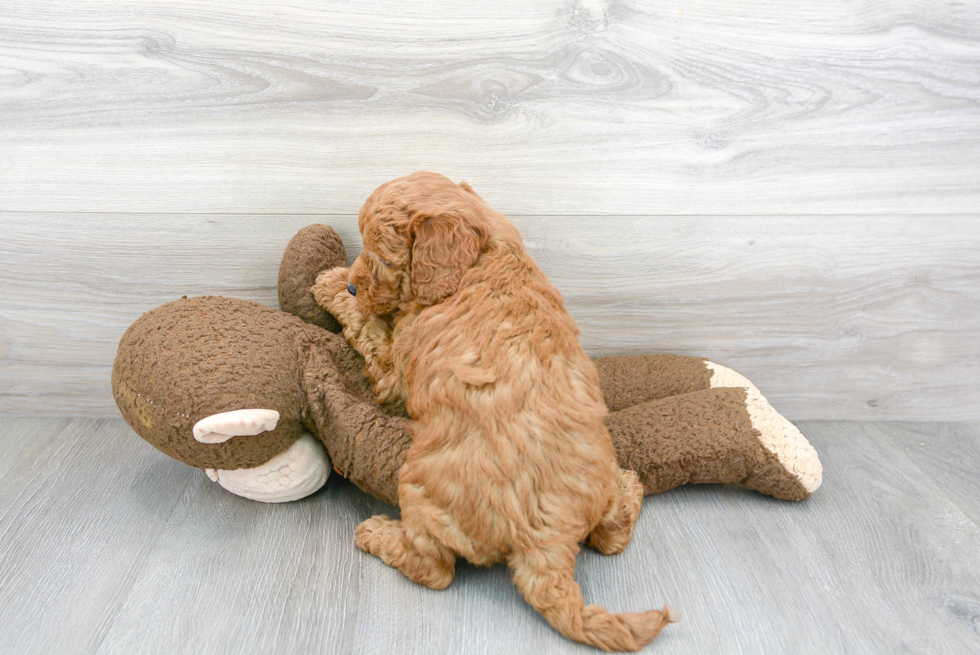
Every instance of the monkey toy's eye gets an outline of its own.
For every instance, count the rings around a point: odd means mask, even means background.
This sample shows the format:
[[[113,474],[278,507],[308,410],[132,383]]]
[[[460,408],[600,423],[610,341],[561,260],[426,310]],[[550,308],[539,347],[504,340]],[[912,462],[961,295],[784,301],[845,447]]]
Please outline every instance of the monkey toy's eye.
[[[354,284],[352,283],[348,283],[347,288],[348,292],[353,296],[357,296],[357,290]]]

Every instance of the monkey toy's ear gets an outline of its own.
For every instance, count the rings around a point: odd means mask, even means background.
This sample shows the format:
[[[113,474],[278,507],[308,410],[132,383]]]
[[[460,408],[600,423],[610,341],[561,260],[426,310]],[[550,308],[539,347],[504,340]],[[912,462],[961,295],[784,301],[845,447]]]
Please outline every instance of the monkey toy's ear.
[[[322,272],[337,267],[348,266],[343,242],[337,233],[328,225],[312,224],[301,229],[291,240],[286,248],[280,265],[278,281],[278,296],[280,309],[294,315],[309,323],[316,325],[338,334],[342,328],[334,317],[317,304],[312,293],[312,288],[318,275]]]

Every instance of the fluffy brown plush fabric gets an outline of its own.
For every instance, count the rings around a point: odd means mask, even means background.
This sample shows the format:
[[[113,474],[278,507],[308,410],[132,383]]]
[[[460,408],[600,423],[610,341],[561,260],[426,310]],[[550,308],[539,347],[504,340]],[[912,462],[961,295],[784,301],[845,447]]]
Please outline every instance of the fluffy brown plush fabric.
[[[684,357],[668,354],[661,355],[617,356],[599,358],[595,360],[599,374],[602,393],[609,411],[614,412],[650,401],[709,388],[711,376],[703,358]]]
[[[139,435],[173,458],[201,468],[250,468],[260,465],[292,444],[302,433],[301,413],[307,402],[299,381],[302,377],[301,339],[312,327],[297,318],[261,305],[217,297],[199,297],[179,300],[145,314],[128,329],[120,344],[112,371],[113,392],[121,413]],[[195,422],[207,416],[244,407],[267,407],[280,410],[282,417],[274,431],[263,434],[261,439],[233,439],[223,443],[207,444],[196,442],[191,434]]]
[[[312,294],[312,287],[317,276],[327,267],[346,266],[346,253],[341,239],[333,229],[325,225],[313,224],[303,228],[291,239],[284,252],[280,265],[278,279],[278,297],[280,308],[306,321],[335,333],[340,332],[340,326],[336,319],[318,304]]]
[[[361,358],[343,339],[302,327],[302,323],[259,304],[233,299],[207,297],[179,300],[145,314],[124,334],[113,370],[113,391],[121,411],[139,435],[172,457],[199,468],[243,469],[258,466],[287,447],[296,433],[283,430],[218,444],[203,444],[194,439],[190,428],[201,417],[258,403],[257,384],[240,372],[254,366],[253,349],[264,351],[272,368],[295,371],[301,359],[305,378],[309,374],[316,382],[303,388],[307,410],[305,422],[325,442],[336,469],[366,491],[390,503],[397,504],[397,478],[410,439],[404,414],[377,406]],[[765,465],[776,458],[763,447],[745,409],[725,402],[726,393],[704,393],[698,402],[682,394],[708,389],[711,373],[701,358],[663,355],[600,358],[595,360],[605,401],[612,411],[605,421],[622,467],[637,470],[646,493],[655,493],[686,482],[739,483],[780,499],[803,500],[812,493],[781,465]],[[332,324],[305,309],[317,304],[304,280],[347,262],[340,237],[327,225],[312,225],[300,231],[288,245],[281,265],[279,297],[283,310],[306,317],[309,322]],[[211,354],[223,352],[224,366],[215,368]],[[290,336],[270,344],[269,333],[282,334],[284,329]],[[271,397],[290,396],[266,385]],[[267,373],[250,368],[257,377],[269,380]],[[306,371],[310,357],[315,358],[311,371]]]
[[[801,500],[812,495],[795,476],[789,475],[776,456],[762,445],[745,408],[746,391],[739,387],[710,388],[651,401],[612,413],[605,422],[614,438],[619,464],[637,471],[647,494],[657,493],[688,483],[728,483],[739,484],[782,499]],[[683,366],[694,362],[678,362]]]
[[[324,441],[335,467],[364,490],[391,503],[396,502],[397,473],[410,440],[406,417],[385,415],[372,398],[361,357],[339,336],[258,303],[235,299],[205,296],[178,300],[146,313],[122,337],[113,368],[112,387],[121,414],[140,436],[166,454],[194,467],[232,470],[257,467],[289,447],[305,428]],[[212,444],[193,439],[193,424],[207,416],[243,408],[276,409],[282,415],[274,431]]]
[[[373,398],[362,358],[340,337],[257,303],[214,296],[178,300],[144,314],[122,337],[113,370],[113,391],[120,410],[137,434],[168,455],[197,468],[242,469],[258,466],[286,448],[297,437],[295,427],[277,426],[277,430],[218,444],[199,443],[192,435],[193,423],[212,414],[251,406],[274,408],[289,416],[299,414],[301,425],[314,432],[324,443],[336,470],[367,492],[391,504],[397,504],[398,473],[411,442],[406,415],[385,413]],[[617,408],[605,420],[621,467],[637,471],[646,494],[657,493],[685,483],[738,483],[783,500],[803,500],[812,494],[762,444],[739,398],[744,397],[744,388],[708,389],[703,359],[667,355],[597,358],[601,386],[607,397],[618,392]],[[291,372],[281,376],[254,369],[253,350],[264,351],[269,367]],[[668,394],[676,390],[696,389],[697,393]],[[268,383],[278,379],[283,388]],[[675,379],[667,385],[661,376]]]

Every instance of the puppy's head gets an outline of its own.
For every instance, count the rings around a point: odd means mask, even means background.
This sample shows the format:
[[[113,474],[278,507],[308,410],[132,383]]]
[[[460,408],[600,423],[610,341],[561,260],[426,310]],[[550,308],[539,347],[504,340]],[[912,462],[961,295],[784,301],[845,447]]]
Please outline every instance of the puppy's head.
[[[359,214],[359,223],[364,249],[351,267],[350,279],[356,293],[359,310],[380,315],[393,313],[401,303],[415,301],[423,305],[432,305],[442,301],[457,290],[465,273],[477,260],[490,235],[486,205],[466,183],[456,184],[444,176],[428,172],[418,172],[382,185],[366,201]]]

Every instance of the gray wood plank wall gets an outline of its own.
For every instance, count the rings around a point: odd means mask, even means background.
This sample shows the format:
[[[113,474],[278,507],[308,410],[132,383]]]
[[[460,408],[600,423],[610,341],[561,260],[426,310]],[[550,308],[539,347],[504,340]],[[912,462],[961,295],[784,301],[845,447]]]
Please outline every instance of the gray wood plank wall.
[[[980,213],[980,3],[918,1],[801,3],[704,1],[699,3],[569,2],[274,3],[51,0],[0,5],[0,415],[115,416],[107,381],[116,340],[140,313],[182,295],[215,293],[274,303],[275,272],[283,246],[298,228],[313,221],[333,224],[357,253],[356,210],[376,184],[423,167],[466,180],[521,228],[533,253],[565,296],[592,354],[666,351],[706,356],[745,372],[791,419],[980,419]]]

